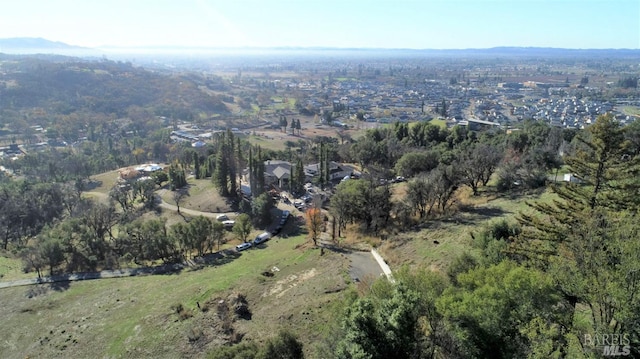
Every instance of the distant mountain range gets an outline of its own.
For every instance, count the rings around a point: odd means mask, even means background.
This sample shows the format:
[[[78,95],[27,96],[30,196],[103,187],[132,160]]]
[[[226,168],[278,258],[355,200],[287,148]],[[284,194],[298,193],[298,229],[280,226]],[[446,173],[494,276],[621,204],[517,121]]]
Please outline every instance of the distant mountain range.
[[[204,54],[211,53],[268,53],[272,55],[292,53],[301,54],[306,52],[315,53],[329,52],[335,54],[343,53],[368,55],[372,53],[403,56],[414,55],[457,56],[544,56],[559,57],[568,56],[640,56],[640,49],[578,49],[535,47],[504,47],[457,49],[417,49],[357,48],[313,47],[280,47],[258,48],[245,47],[241,48],[186,47],[174,46],[153,46],[136,48],[132,47],[112,47],[90,48],[70,45],[62,42],[52,41],[42,38],[10,38],[0,39],[0,53],[15,54],[25,54],[44,53],[83,56],[94,56],[109,53],[133,53],[142,54],[146,52],[157,54],[176,54],[192,52]]]
[[[102,55],[102,51],[84,47],[70,45],[62,42],[52,41],[42,38],[22,37],[24,38],[8,38],[0,39],[0,53],[19,55],[31,55],[36,54],[57,55],[61,55],[81,57],[90,57]]]
[[[35,38],[26,37],[22,38],[10,38],[0,39],[0,50],[5,48],[12,49],[88,49],[86,48],[77,46],[73,46],[62,42],[52,41],[42,38]]]

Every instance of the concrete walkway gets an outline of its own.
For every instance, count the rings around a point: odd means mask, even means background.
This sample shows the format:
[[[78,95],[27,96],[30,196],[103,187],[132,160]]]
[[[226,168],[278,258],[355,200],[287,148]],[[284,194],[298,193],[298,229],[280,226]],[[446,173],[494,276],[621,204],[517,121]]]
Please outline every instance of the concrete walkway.
[[[395,279],[393,278],[392,273],[390,268],[379,253],[374,249],[373,250],[372,248],[371,253],[378,263],[383,271],[387,278],[391,283],[395,283]]]

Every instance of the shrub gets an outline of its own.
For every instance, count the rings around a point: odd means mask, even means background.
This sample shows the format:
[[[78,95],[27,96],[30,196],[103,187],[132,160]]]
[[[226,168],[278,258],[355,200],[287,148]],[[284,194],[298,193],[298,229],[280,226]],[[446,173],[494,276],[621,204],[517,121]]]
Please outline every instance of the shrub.
[[[193,343],[194,342],[198,341],[203,335],[204,334],[201,328],[193,326],[189,328],[187,335],[189,342]]]

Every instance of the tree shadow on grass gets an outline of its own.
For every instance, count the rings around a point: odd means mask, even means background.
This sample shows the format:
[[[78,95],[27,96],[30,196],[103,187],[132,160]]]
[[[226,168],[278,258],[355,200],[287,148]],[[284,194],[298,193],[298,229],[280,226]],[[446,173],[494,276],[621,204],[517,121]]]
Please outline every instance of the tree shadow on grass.
[[[500,191],[494,189],[486,192],[487,194],[491,194],[493,196],[497,199],[517,200],[529,197],[536,197],[541,195],[547,190],[547,186],[543,186],[538,188],[531,188],[519,187],[513,188],[508,190]]]
[[[469,208],[461,209],[461,212],[469,214],[483,218],[489,218],[502,216],[510,212],[504,210],[500,208],[494,207],[473,207]]]
[[[214,253],[208,254],[202,257],[196,258],[194,261],[199,264],[206,266],[217,266],[227,264],[240,257],[241,253],[236,251],[232,249],[226,249]]]
[[[24,295],[28,298],[32,298],[48,293],[49,289],[49,285],[47,284],[38,284],[40,285],[35,285],[29,286],[29,287]]]
[[[92,180],[94,179],[87,181],[83,184],[84,186],[83,190],[86,191],[90,191],[102,186],[103,182],[99,180]]]
[[[50,289],[57,292],[61,292],[65,291],[69,289],[71,285],[71,281],[60,281],[58,282],[49,283],[48,285],[49,289]]]
[[[333,244],[325,242],[319,242],[318,245],[319,247],[327,249],[333,252],[334,252],[342,254],[349,254],[353,252],[355,250],[345,246],[340,246]]]
[[[70,288],[71,282],[67,280],[62,280],[64,281],[47,282],[40,284],[33,285],[28,288],[25,294],[26,298],[33,298],[45,294],[49,293],[51,291],[62,292],[67,290]]]
[[[156,274],[165,275],[177,275],[181,273],[184,269],[186,267],[182,264],[176,263],[172,264],[168,264],[160,266],[153,268],[150,274],[151,274],[158,275]]]
[[[481,222],[494,218],[501,217],[511,212],[495,207],[488,207],[482,206],[480,207],[472,206],[461,208],[459,213],[449,218],[443,219],[442,222],[447,223],[451,223],[465,225],[475,225]]]

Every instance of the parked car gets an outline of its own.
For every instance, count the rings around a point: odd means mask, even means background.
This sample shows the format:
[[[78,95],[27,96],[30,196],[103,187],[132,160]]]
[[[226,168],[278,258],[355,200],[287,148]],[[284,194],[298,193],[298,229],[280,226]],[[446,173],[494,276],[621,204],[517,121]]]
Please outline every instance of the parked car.
[[[244,242],[246,243],[242,243],[236,246],[236,250],[238,251],[242,251],[251,247],[252,247],[252,243],[250,242]]]
[[[228,216],[224,214],[222,214],[217,216],[216,215],[216,220],[222,222],[229,220]]]
[[[235,225],[235,221],[233,220],[226,220],[221,222],[223,223],[223,224],[226,229],[230,229]]]
[[[284,226],[285,223],[287,223],[287,221],[289,218],[289,213],[282,213],[282,217],[280,217],[280,227]],[[288,212],[290,211],[285,211]]]
[[[259,235],[254,239],[253,244],[253,245],[257,245],[265,242],[269,239],[271,238],[271,233],[267,232],[263,232],[263,233]]]

